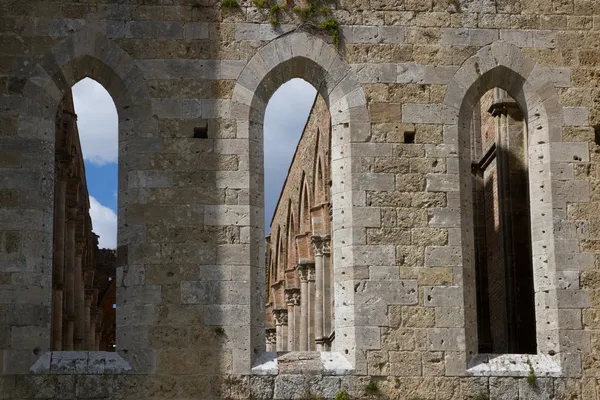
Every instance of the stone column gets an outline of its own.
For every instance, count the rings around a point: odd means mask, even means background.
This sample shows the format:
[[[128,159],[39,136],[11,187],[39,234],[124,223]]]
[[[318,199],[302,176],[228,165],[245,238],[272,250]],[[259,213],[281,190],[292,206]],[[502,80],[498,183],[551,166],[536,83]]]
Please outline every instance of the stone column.
[[[323,285],[323,334],[325,342],[324,345],[326,350],[331,350],[331,344],[329,341],[330,336],[334,328],[333,323],[334,316],[333,313],[334,300],[333,291],[333,274],[331,261],[330,240],[330,236],[325,236],[323,240],[323,274],[324,278]]]
[[[287,330],[288,318],[287,309],[277,309],[273,311],[276,325],[276,351],[286,351],[287,343]]]
[[[276,328],[267,328],[266,331],[266,348],[267,352],[275,352],[276,350]]]
[[[288,318],[287,351],[294,351],[296,346],[297,341],[296,334],[297,329],[295,324],[296,320],[295,315],[295,310],[296,306],[300,301],[300,293],[299,289],[285,289],[285,298],[288,309]]]
[[[75,231],[77,211],[75,207],[67,207],[67,221],[65,235],[65,282],[64,305],[63,342],[62,351],[70,351],[74,350],[75,306],[74,291],[75,293]]]
[[[102,334],[102,326],[103,314],[104,312],[102,308],[96,307],[92,307],[91,318],[91,325],[92,329],[91,333],[93,337],[90,339],[93,341],[95,349],[100,349],[101,340]],[[101,349],[103,350],[114,351],[114,349]]]
[[[309,341],[308,331],[309,321],[308,316],[309,312],[308,303],[308,269],[306,264],[299,264],[297,267],[301,283],[301,291],[300,298],[301,302],[300,309],[301,318],[300,323],[300,334],[299,351],[308,351],[308,339]]]
[[[57,181],[55,187],[54,226],[53,272],[52,277],[53,281],[52,312],[52,350],[57,351],[62,351],[63,333],[63,298],[65,271],[64,272],[65,252],[65,226],[66,222],[65,213],[65,206],[66,184],[64,174],[58,165],[56,176]]]
[[[85,312],[84,319],[84,343],[85,349],[90,351],[98,349],[95,348],[95,344],[92,340],[91,309],[93,296],[90,292],[90,290],[86,290],[85,301],[84,314]]]
[[[323,299],[324,289],[324,276],[323,253],[323,240],[321,236],[313,235],[311,239],[314,248],[315,266],[314,282],[315,288],[314,321],[314,334],[317,351],[323,351],[323,342],[324,322],[323,318],[324,314],[324,303]]]
[[[75,253],[74,276],[74,292],[75,314],[74,347],[74,349],[79,351],[86,350],[84,341],[85,335],[85,299],[84,290],[85,292],[82,264],[84,256],[85,246],[84,238],[78,237],[76,240]],[[78,233],[82,233],[79,225],[77,228]]]
[[[309,264],[308,269],[308,289],[307,294],[308,298],[307,303],[308,301],[307,309],[308,307],[308,350],[312,351],[316,350],[315,335],[315,268],[314,264]]]

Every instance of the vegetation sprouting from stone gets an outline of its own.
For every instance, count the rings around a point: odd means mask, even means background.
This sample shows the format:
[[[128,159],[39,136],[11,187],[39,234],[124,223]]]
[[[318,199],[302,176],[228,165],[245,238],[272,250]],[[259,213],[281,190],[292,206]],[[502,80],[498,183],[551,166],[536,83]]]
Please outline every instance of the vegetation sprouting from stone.
[[[309,386],[307,387],[301,399],[302,400],[324,400],[324,398],[313,393]]]
[[[533,386],[535,385],[536,379],[535,371],[531,362],[529,358],[528,357],[527,362],[529,369],[529,373],[527,377],[527,380],[530,385]]]
[[[471,397],[471,400],[489,400],[489,396],[487,394],[483,393],[480,393],[476,395]]]
[[[225,329],[223,327],[219,326],[218,326],[214,328],[214,333],[219,337],[221,337],[226,336]]]
[[[336,393],[335,400],[350,400],[350,396],[349,395],[344,389],[341,389]]]
[[[332,18],[329,18],[320,25],[321,28],[329,32],[331,35],[333,43],[337,45],[339,44],[339,26],[336,20]]]
[[[380,390],[376,381],[370,381],[369,383],[365,385],[364,391],[365,395],[370,396],[377,396],[380,392]]]
[[[272,4],[271,2],[276,0],[252,0],[255,7],[263,9],[268,8],[269,22],[274,28],[280,26],[280,13],[291,11],[299,17],[303,23],[319,30],[327,32],[331,36],[333,44],[338,45],[340,37],[339,32],[339,23],[331,16],[332,12],[330,7],[323,3],[323,0],[310,0],[308,6],[304,7],[296,6],[291,9],[285,5],[277,3]]]
[[[237,2],[237,0],[221,0],[221,7],[224,8],[238,8],[239,6],[239,4]]]

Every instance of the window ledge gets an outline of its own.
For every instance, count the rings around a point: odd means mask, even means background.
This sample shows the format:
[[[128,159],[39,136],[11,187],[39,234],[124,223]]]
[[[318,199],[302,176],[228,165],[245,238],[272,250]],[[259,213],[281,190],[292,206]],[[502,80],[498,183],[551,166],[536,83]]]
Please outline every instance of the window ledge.
[[[517,354],[478,354],[473,357],[469,363],[467,371],[470,375],[477,376],[495,376],[518,377],[528,377],[532,371],[536,377],[560,377],[563,375],[558,356]]]
[[[30,369],[31,372],[38,374],[57,374],[66,375],[89,374],[118,374],[127,372],[131,370],[130,366],[117,352],[91,351],[54,351],[43,354]]]
[[[301,374],[342,375],[350,375],[354,370],[352,366],[342,354],[337,352],[305,352],[295,351],[293,352],[264,352],[258,359],[252,369],[252,375]]]

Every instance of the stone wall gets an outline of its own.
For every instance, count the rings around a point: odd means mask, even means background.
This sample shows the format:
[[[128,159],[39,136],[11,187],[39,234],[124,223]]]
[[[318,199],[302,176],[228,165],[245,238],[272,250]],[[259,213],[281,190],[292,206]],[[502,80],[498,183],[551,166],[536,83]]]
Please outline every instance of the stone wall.
[[[267,10],[245,0],[232,9],[203,0],[58,2],[6,0],[0,3],[0,212],[0,398],[186,398],[302,398],[307,388],[330,399],[342,388],[359,399],[372,379],[385,397],[405,399],[466,399],[483,393],[498,399],[597,399],[599,310],[598,269],[598,159],[593,127],[600,125],[598,51],[600,4],[589,0],[458,0],[340,1],[331,13],[340,23],[341,45],[335,48],[329,35],[312,29],[291,13],[281,12],[281,27],[272,30]],[[332,243],[335,295],[335,351],[303,369],[277,375],[257,375],[280,371],[276,360],[265,360],[265,299],[262,123],[267,100],[282,83],[299,76],[318,88],[331,114]],[[55,115],[64,93],[86,75],[99,81],[113,97],[119,116],[119,209],[116,334],[118,358],[99,352],[50,352],[50,328]],[[537,354],[491,356],[478,353],[471,166],[471,136],[474,110],[483,94],[496,86],[506,91],[526,114],[537,349]],[[533,367],[535,384],[527,383]]]

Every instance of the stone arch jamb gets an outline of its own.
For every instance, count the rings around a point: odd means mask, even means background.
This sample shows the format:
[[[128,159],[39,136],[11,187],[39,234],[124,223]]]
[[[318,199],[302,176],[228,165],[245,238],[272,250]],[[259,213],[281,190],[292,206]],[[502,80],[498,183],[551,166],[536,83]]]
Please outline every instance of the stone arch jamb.
[[[558,162],[565,162],[561,153],[562,130],[564,123],[563,110],[553,83],[545,70],[514,45],[499,41],[481,49],[463,64],[449,84],[444,102],[447,121],[453,121],[444,126],[444,142],[458,147],[459,171],[460,222],[455,226],[460,230],[460,244],[462,248],[462,267],[457,267],[458,285],[462,285],[465,319],[465,358],[457,355],[465,369],[470,361],[471,373],[483,375],[494,375],[493,366],[487,366],[484,357],[473,357],[477,352],[477,333],[475,267],[474,262],[472,185],[471,176],[471,124],[474,107],[485,92],[495,87],[503,88],[515,99],[525,116],[527,128],[530,204],[535,295],[538,355],[544,357],[555,354],[545,366],[534,365],[536,372],[545,375],[562,375],[574,373],[568,369],[574,355],[561,350],[561,336],[565,329],[560,299],[565,297],[560,286],[560,272],[566,268],[555,254],[555,242],[560,239],[555,228],[561,219],[565,219],[566,202],[554,195],[554,187],[561,183],[554,172],[559,167]],[[531,358],[534,364],[542,358]]]
[[[264,293],[264,274],[263,203],[263,122],[266,106],[272,94],[283,84],[293,78],[302,78],[312,84],[325,99],[332,117],[332,191],[334,208],[333,233],[333,252],[338,256],[335,260],[336,351],[344,355],[356,369],[356,351],[361,349],[360,330],[354,323],[354,285],[352,256],[356,229],[353,225],[352,212],[353,199],[356,195],[353,189],[353,177],[351,165],[352,142],[369,136],[370,125],[365,96],[356,76],[347,63],[334,47],[314,35],[304,32],[291,32],[272,41],[257,52],[241,73],[234,89],[232,101],[232,118],[237,119],[238,137],[247,139],[244,148],[245,154],[249,154],[250,228],[249,265],[248,278],[251,282],[250,329],[252,354],[245,355],[249,366],[264,350],[264,299],[259,294]]]
[[[57,44],[38,60],[23,88],[18,118],[17,137],[8,139],[24,161],[18,171],[5,171],[1,173],[23,173],[31,178],[20,188],[20,199],[39,199],[21,204],[19,209],[1,210],[23,221],[19,228],[23,234],[39,238],[39,250],[24,252],[21,256],[28,259],[29,273],[37,278],[26,288],[15,288],[25,293],[39,293],[34,302],[43,309],[42,315],[50,316],[52,281],[52,268],[54,164],[55,116],[64,94],[81,79],[89,77],[101,83],[110,94],[116,106],[119,120],[119,209],[117,286],[143,285],[134,272],[142,266],[132,256],[131,247],[143,242],[145,234],[144,221],[125,220],[127,204],[139,202],[140,188],[152,186],[152,177],[157,178],[163,171],[149,171],[148,154],[160,148],[156,122],[152,117],[149,94],[142,75],[129,55],[98,31],[86,26]],[[135,314],[134,308],[139,301],[121,288],[117,297],[117,350],[128,350],[130,345],[135,344],[125,358],[135,357],[139,349],[148,360],[147,344],[127,340]],[[39,333],[36,343],[24,349],[13,347],[5,359],[4,373],[27,373],[37,357],[31,360],[31,347],[37,347],[41,354],[50,349],[50,318],[43,317],[40,325],[33,328]],[[50,353],[46,353],[35,365],[36,372],[42,372],[50,368]],[[33,303],[30,297],[17,302],[29,306]],[[129,327],[119,327],[124,318],[129,319]],[[35,158],[36,164],[25,163]],[[127,299],[127,306],[121,305]]]

